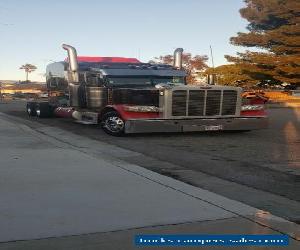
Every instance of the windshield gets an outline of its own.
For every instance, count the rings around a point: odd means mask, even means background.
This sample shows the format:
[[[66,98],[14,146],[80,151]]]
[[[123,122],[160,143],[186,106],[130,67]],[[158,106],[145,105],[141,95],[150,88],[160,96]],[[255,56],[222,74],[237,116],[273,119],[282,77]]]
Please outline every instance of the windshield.
[[[152,78],[152,84],[156,85],[157,84],[165,84],[176,85],[180,85],[185,83],[184,81],[184,77],[172,76],[170,77],[158,77]]]
[[[110,76],[107,78],[109,86],[110,85],[150,85],[163,84],[178,85],[185,84],[184,77],[172,76],[165,77],[157,76],[151,76],[147,77],[143,76],[144,77],[132,76],[120,76],[116,77],[114,76]]]
[[[108,83],[111,85],[151,85],[151,80],[150,78],[140,77],[129,77],[125,76],[123,77],[108,77]]]

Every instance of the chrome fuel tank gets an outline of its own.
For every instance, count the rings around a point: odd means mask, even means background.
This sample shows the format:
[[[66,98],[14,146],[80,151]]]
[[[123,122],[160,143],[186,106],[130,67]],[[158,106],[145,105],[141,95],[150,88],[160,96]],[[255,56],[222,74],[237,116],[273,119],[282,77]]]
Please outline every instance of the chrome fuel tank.
[[[107,88],[103,87],[98,87],[86,86],[86,92],[87,108],[99,108],[105,106],[107,103]]]
[[[79,85],[77,84],[69,83],[69,90],[70,106],[75,107],[79,107],[79,100],[78,95]]]

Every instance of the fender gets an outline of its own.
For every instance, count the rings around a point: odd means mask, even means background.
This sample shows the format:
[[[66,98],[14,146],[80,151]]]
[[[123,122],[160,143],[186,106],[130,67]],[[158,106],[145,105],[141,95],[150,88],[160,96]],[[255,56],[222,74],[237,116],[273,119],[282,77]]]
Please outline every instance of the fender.
[[[241,111],[241,116],[260,116],[264,117],[268,115],[267,114],[265,110],[249,110],[245,111]]]
[[[123,108],[126,106],[128,106],[129,105],[120,104],[118,105],[111,105],[107,106],[104,110],[108,108],[110,108],[116,110],[120,115],[124,121],[126,121],[132,119],[152,119],[159,118],[159,113],[157,112],[133,112],[127,111]]]
[[[56,117],[67,118],[72,118],[73,116],[74,111],[75,113],[75,109],[71,107],[58,107],[54,109],[54,114]]]

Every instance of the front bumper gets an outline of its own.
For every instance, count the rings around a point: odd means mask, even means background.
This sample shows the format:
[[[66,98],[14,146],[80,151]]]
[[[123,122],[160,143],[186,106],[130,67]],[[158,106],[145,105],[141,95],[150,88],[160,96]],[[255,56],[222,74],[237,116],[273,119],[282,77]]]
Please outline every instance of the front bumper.
[[[268,126],[268,118],[263,116],[257,117],[250,117],[245,117],[219,118],[209,118],[187,119],[137,119],[127,120],[125,124],[125,133],[141,133],[164,132],[187,132],[204,131],[226,130],[224,131],[233,130],[253,130],[267,128]]]

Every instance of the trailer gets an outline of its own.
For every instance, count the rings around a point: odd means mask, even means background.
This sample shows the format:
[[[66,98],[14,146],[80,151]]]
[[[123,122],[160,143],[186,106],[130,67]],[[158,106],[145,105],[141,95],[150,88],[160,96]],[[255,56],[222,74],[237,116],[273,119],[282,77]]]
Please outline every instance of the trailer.
[[[186,73],[182,66],[182,57],[183,49],[179,48],[174,51],[174,65],[143,63],[134,58],[114,57],[96,57],[78,56],[75,48],[69,45],[63,44],[62,47],[68,52],[68,56],[64,61],[48,64],[46,71],[46,81],[48,93],[48,98],[32,100],[27,103],[26,109],[29,116],[36,116],[41,118],[50,117],[69,117],[80,123],[87,124],[99,124],[106,133],[117,136],[130,133],[173,132],[232,130],[244,131],[267,128],[268,120],[263,105],[242,105],[242,89],[237,87],[212,85],[186,85]]]

